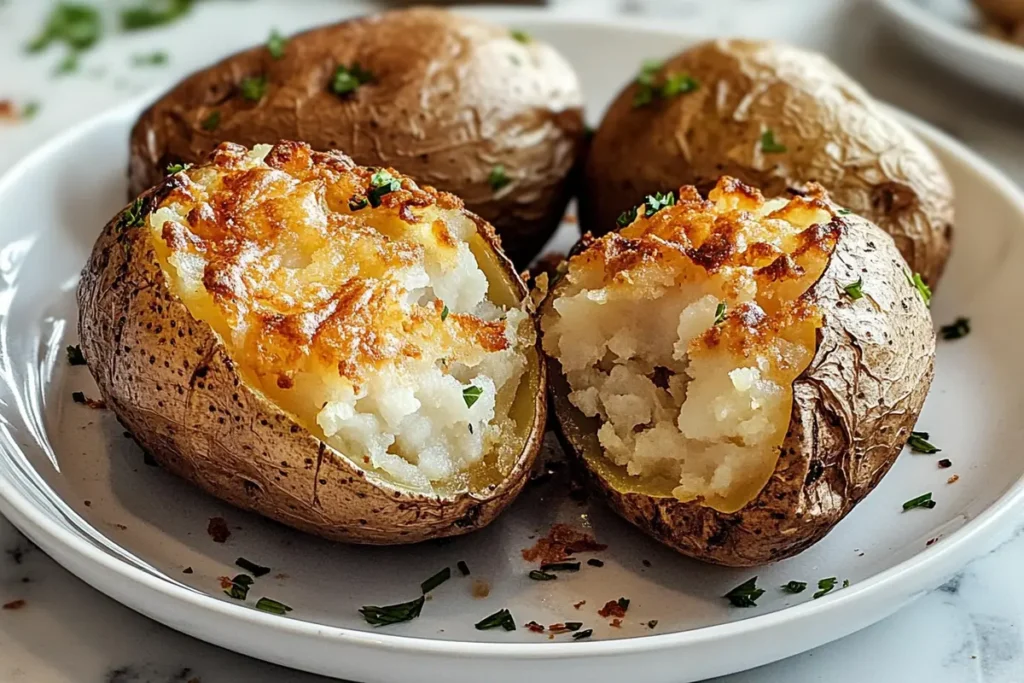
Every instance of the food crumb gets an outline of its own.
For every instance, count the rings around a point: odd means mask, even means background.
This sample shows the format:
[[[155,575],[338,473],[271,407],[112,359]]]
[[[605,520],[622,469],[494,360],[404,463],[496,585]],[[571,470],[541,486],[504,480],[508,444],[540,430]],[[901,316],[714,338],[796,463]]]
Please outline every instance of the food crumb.
[[[522,550],[522,557],[528,562],[539,562],[543,564],[565,561],[575,553],[584,552],[598,552],[606,549],[608,545],[597,543],[590,534],[565,524],[559,523],[553,525],[547,535],[539,540],[530,548]]]
[[[524,625],[529,631],[537,633],[541,633],[545,630],[544,626],[534,621],[531,621]]]
[[[614,618],[610,624],[611,627],[617,628],[621,628],[622,620],[618,618]]]
[[[952,484],[958,481],[959,479],[959,475],[955,474],[948,478],[947,483],[948,484]]]
[[[91,500],[86,500],[84,501],[83,501],[85,506],[87,507],[91,507],[92,503]]]
[[[193,568],[189,566],[189,567],[184,568],[182,573],[185,574],[193,574],[194,572]]]
[[[220,576],[218,579],[220,583],[221,589],[227,590],[231,588],[234,584],[234,583],[231,577],[224,576]]]
[[[290,575],[286,573],[281,572],[276,574],[275,574],[274,578],[280,580],[285,580],[291,577],[290,576]]]
[[[7,603],[2,605],[2,610],[17,610],[21,609],[26,606],[27,602],[23,599],[19,599]]]
[[[586,600],[583,600],[576,603],[574,603],[573,607],[578,610],[584,605],[586,604]]]
[[[99,410],[102,409],[106,409],[106,403],[101,399],[94,399],[86,397],[84,392],[77,391],[79,392],[72,392],[72,400],[76,403],[85,405],[90,408]]]
[[[929,539],[926,543],[926,546],[930,546],[935,543],[938,539],[938,537],[937,537]]]
[[[649,629],[653,629],[657,626],[658,622],[658,620],[654,619],[648,621],[646,625]]]
[[[649,568],[653,565],[651,563],[648,559],[643,559],[642,562],[643,566]]]
[[[214,517],[209,519],[207,532],[214,542],[219,543],[224,543],[230,537],[231,533],[224,518],[222,517]]]
[[[124,524],[116,523],[115,526],[118,529],[124,531],[122,530],[127,530],[128,527]]]
[[[620,618],[625,616],[626,609],[628,608],[628,600],[621,598],[618,600],[612,600],[607,602],[598,612],[599,615],[606,618],[610,616]]]
[[[474,598],[480,599],[488,597],[490,590],[490,586],[488,582],[478,579],[472,583],[471,593]]]
[[[944,458],[938,461],[938,466],[940,469],[944,469],[948,468],[952,466],[951,460],[947,458]]]

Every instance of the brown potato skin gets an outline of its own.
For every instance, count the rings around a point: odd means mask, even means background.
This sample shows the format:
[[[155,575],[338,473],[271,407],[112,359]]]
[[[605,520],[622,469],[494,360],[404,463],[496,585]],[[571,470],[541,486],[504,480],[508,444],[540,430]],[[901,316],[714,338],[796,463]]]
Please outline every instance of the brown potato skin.
[[[596,133],[587,159],[581,206],[581,227],[599,235],[615,229],[618,215],[641,202],[646,194],[692,185],[706,193],[723,174],[760,188],[766,197],[786,195],[789,189],[803,190],[811,180],[823,185],[837,203],[871,220],[892,236],[911,268],[933,286],[939,279],[949,254],[953,220],[952,186],[940,163],[928,149],[867,94],[865,90],[823,57],[784,45],[763,41],[718,39],[697,45],[666,61],[660,74],[687,73],[699,82],[698,90],[636,108],[632,105],[637,86],[631,82],[611,105]],[[772,130],[776,142],[789,148],[781,153],[762,154],[760,138],[764,129]],[[849,161],[835,158],[841,152]]]
[[[569,178],[584,145],[583,99],[574,70],[552,47],[533,41],[523,44],[512,39],[508,29],[438,9],[418,8],[393,11],[315,29],[290,38],[283,57],[275,61],[264,45],[241,52],[186,78],[146,110],[135,124],[130,139],[129,194],[133,198],[162,179],[169,163],[200,163],[223,140],[250,146],[284,139],[305,141],[317,150],[342,149],[362,166],[391,166],[425,184],[454,193],[474,212],[495,226],[506,252],[517,264],[526,265],[557,228],[572,190]],[[336,66],[356,63],[373,73],[374,81],[343,98],[328,91]],[[243,98],[238,87],[243,78],[264,74],[269,81],[264,98],[256,104]],[[493,168],[501,163],[511,183],[495,191],[487,180]],[[201,125],[213,111],[220,112],[220,124],[211,132]]]
[[[1024,0],[974,0],[974,4],[979,7],[986,16],[993,21],[1003,24],[1010,25],[1017,23],[1024,22]]]
[[[790,424],[775,471],[760,495],[735,513],[721,513],[702,504],[617,491],[588,465],[587,453],[601,457],[594,427],[568,400],[567,384],[556,359],[549,360],[551,393],[564,444],[583,461],[593,483],[616,512],[654,538],[685,555],[716,564],[737,567],[757,566],[790,557],[819,541],[874,488],[898,457],[922,408],[933,377],[935,339],[929,310],[906,276],[908,268],[889,236],[868,221],[853,214],[842,217],[843,233],[823,275],[807,294],[825,313],[814,359],[793,385],[794,398]],[[851,301],[842,287],[862,277],[864,297]]]
[[[409,493],[365,472],[311,434],[242,381],[224,347],[205,323],[195,320],[182,302],[169,291],[146,229],[117,228],[124,209],[103,230],[84,269],[78,291],[80,344],[104,401],[140,445],[163,467],[224,501],[295,528],[333,540],[367,544],[401,544],[464,534],[486,526],[516,497],[524,485],[541,444],[546,416],[545,372],[541,366],[534,421],[524,449],[509,475],[486,495],[460,494],[451,499]],[[148,212],[174,184],[173,177],[142,195]],[[510,261],[501,259],[521,299],[527,294]],[[481,234],[492,246],[496,240],[490,227],[478,220]]]

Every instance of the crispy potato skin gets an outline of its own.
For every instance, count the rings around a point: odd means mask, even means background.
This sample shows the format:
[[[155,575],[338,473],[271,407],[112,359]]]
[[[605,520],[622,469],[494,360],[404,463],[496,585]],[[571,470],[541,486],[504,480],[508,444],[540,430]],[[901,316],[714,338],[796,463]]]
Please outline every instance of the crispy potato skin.
[[[807,295],[825,314],[811,365],[796,379],[790,424],[775,471],[760,495],[735,513],[721,513],[702,504],[617,491],[588,465],[591,480],[620,515],[653,537],[685,555],[716,564],[741,567],[761,565],[793,556],[820,540],[875,487],[897,458],[920,412],[932,380],[935,338],[928,308],[906,277],[907,267],[891,239],[871,222],[852,214],[842,217],[843,232],[826,270]],[[586,454],[602,458],[593,425],[568,401],[568,387],[557,360],[550,359],[553,404],[564,443],[587,463]],[[842,287],[863,277],[863,298],[851,301]]]
[[[837,203],[871,220],[891,235],[913,270],[934,286],[948,259],[953,221],[952,186],[934,155],[896,120],[880,108],[860,86],[821,56],[770,42],[720,39],[700,44],[667,61],[659,74],[689,74],[699,82],[698,90],[637,108],[632,105],[637,84],[629,84],[612,104],[594,137],[585,168],[585,188],[581,198],[581,227],[598,235],[614,230],[617,215],[642,201],[644,195],[691,184],[706,193],[722,175],[730,175],[761,189],[765,196],[782,196],[792,189],[802,191],[811,180],[823,185]],[[777,143],[787,146],[785,152],[763,153],[760,135],[770,129]]]
[[[225,349],[207,324],[193,319],[184,304],[170,293],[146,229],[117,227],[127,207],[104,228],[83,271],[78,293],[80,344],[104,400],[138,442],[163,467],[225,501],[312,534],[334,540],[370,544],[400,544],[468,533],[489,524],[521,491],[540,446],[546,417],[545,376],[541,368],[541,389],[535,401],[535,418],[524,450],[507,478],[485,495],[462,494],[451,499],[409,494],[366,472],[316,438],[242,381]],[[173,177],[142,195],[147,213],[173,185]],[[502,260],[521,298],[527,294],[510,261]],[[496,239],[487,224],[477,219],[483,235],[492,245]]]
[[[1024,22],[1024,0],[974,0],[974,4],[978,6],[987,17],[998,23],[1009,25],[1017,23]]]
[[[569,178],[584,144],[582,96],[575,72],[553,48],[537,42],[521,43],[511,38],[509,30],[439,9],[421,8],[389,12],[311,30],[290,38],[282,58],[276,61],[263,46],[240,52],[185,79],[143,113],[131,133],[129,172],[131,198],[159,182],[171,162],[199,163],[223,140],[250,146],[282,139],[307,141],[316,150],[343,149],[361,165],[393,167],[422,183],[459,195],[470,209],[494,225],[506,251],[521,266],[536,254],[557,227],[572,191]],[[374,80],[344,98],[329,91],[336,66],[357,63],[372,73]],[[262,75],[268,80],[265,96],[257,103],[243,98],[238,87],[243,78]],[[496,165],[502,165],[510,183],[495,190],[487,180]],[[212,131],[202,124],[216,110],[221,123]]]

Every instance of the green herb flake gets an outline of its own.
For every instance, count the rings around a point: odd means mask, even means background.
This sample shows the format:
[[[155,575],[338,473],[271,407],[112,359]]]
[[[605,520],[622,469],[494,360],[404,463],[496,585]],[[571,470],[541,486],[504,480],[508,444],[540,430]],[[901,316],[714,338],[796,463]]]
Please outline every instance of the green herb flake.
[[[918,292],[925,304],[930,307],[930,305],[932,294],[930,287],[925,283],[919,273],[915,273],[911,276],[909,273],[905,272],[905,275],[909,284],[917,289]]]
[[[466,404],[467,408],[471,408],[483,394],[483,390],[480,386],[472,385],[463,389],[463,397]]]
[[[936,502],[932,498],[932,493],[928,492],[907,501],[903,503],[902,508],[904,512],[912,509],[919,508],[931,509],[936,506]]]
[[[375,626],[382,626],[409,621],[420,616],[426,597],[422,595],[414,600],[408,602],[385,606],[363,606],[359,611],[368,623]]]
[[[119,222],[119,229],[139,227],[143,225],[145,214],[142,198],[137,198],[123,213]]]
[[[166,168],[166,175],[172,175],[187,170],[192,167],[192,163],[170,163]]]
[[[925,454],[932,454],[942,451],[929,442],[929,434],[925,432],[912,431],[910,436],[907,441],[907,445],[915,452]]]
[[[957,317],[953,324],[940,326],[940,336],[945,340],[955,340],[967,336],[971,331],[969,319],[964,317]]]
[[[593,633],[593,629],[586,629],[572,634],[572,640],[583,640],[591,637]]]
[[[841,586],[843,589],[848,588],[851,584],[851,583],[849,579],[844,579]]]
[[[647,626],[649,629],[653,629],[657,626],[658,622],[658,620],[654,619],[647,621]]]
[[[216,110],[212,112],[202,121],[201,126],[205,131],[213,131],[218,128],[221,120],[221,116],[220,111]]]
[[[557,575],[540,570],[531,570],[528,575],[531,580],[540,581],[548,581],[557,579]]]
[[[131,7],[123,9],[120,13],[120,19],[121,27],[127,31],[146,29],[169,24],[181,18],[191,10],[194,0],[148,0]]]
[[[372,81],[374,77],[372,73],[362,68],[358,62],[354,62],[351,66],[339,65],[336,69],[332,78],[330,89],[334,94],[341,96],[345,96],[355,92],[359,87]]]
[[[508,185],[511,181],[511,180],[506,173],[505,168],[502,164],[497,164],[491,169],[487,180],[489,185],[493,191],[498,191]]]
[[[639,72],[635,80],[637,88],[633,98],[632,105],[636,109],[647,105],[653,102],[659,91],[655,87],[655,80],[657,73],[663,66],[663,62],[656,60],[645,60],[642,64]]]
[[[851,210],[844,208],[842,208],[837,210],[837,215],[846,216],[844,215],[849,215],[853,212]]]
[[[231,579],[231,586],[224,590],[225,594],[235,599],[244,601],[248,597],[248,592],[254,581],[252,577],[244,574],[240,574]]]
[[[46,48],[53,42],[62,42],[75,51],[90,49],[102,36],[102,22],[100,12],[89,4],[69,2],[59,2],[51,11],[41,32],[26,45],[26,50],[30,52],[38,52]]]
[[[502,609],[497,612],[476,623],[474,627],[478,630],[487,630],[500,627],[507,631],[513,631],[517,628],[514,619],[508,609]]]
[[[354,197],[350,199],[348,204],[350,211],[356,211],[360,210],[364,208],[368,205],[368,200],[364,197]]]
[[[629,598],[620,597],[616,602],[623,611],[629,610],[628,609],[630,602]]]
[[[541,565],[541,571],[561,571],[576,572],[580,570],[581,566],[581,562],[559,562],[557,563],[546,563]]]
[[[563,625],[567,630],[575,632],[582,628],[583,622],[565,622]]]
[[[510,37],[514,40],[520,43],[525,44],[529,44],[532,40],[531,36],[523,30],[516,29],[512,29],[510,32]]]
[[[627,227],[636,220],[638,212],[638,207],[634,207],[629,209],[618,216],[615,223],[621,228]]]
[[[862,284],[862,278],[858,278],[858,280],[850,284],[843,287],[846,294],[853,300],[857,300],[863,297]]]
[[[756,588],[756,583],[757,577],[755,576],[730,590],[724,597],[729,600],[732,605],[738,607],[751,607],[756,606],[756,601],[764,592],[764,590]]]
[[[457,568],[462,576],[467,576],[471,573],[467,563],[463,560],[457,561]]]
[[[727,307],[727,303],[723,301],[718,303],[716,309],[713,325],[717,325],[721,324],[724,320],[726,315]]]
[[[157,66],[166,64],[169,60],[169,57],[167,53],[163,51],[157,51],[147,54],[137,54],[132,57],[132,64],[135,66]]]
[[[675,205],[676,199],[674,192],[670,192],[664,193],[656,193],[652,195],[648,195],[645,199],[644,203],[645,207],[645,215],[649,217],[653,216],[659,211],[664,208]]]
[[[247,77],[242,79],[239,85],[239,88],[243,98],[249,101],[258,102],[262,100],[266,93],[268,82],[265,76],[261,76]]]
[[[598,567],[599,568],[604,566],[604,562],[601,560],[596,558],[592,558],[587,561],[588,566]]]
[[[267,43],[267,49],[273,59],[278,60],[284,56],[288,40],[275,29],[273,29],[269,37]]]
[[[796,594],[803,592],[807,586],[806,582],[792,580],[781,586],[781,589],[787,593]]]
[[[235,564],[239,567],[248,571],[258,578],[270,573],[271,568],[257,564],[243,557],[236,558]]]
[[[75,52],[71,52],[64,57],[57,65],[54,70],[54,75],[62,75],[72,73],[78,70],[79,65],[78,54]]]
[[[784,144],[782,144],[776,141],[774,131],[770,129],[765,129],[760,136],[760,147],[762,152],[767,154],[778,153],[783,153],[789,150]]]
[[[699,85],[698,81],[687,74],[673,74],[668,76],[666,80],[662,85],[659,92],[662,98],[669,98],[692,92],[698,89]]]
[[[813,598],[817,599],[824,596],[835,588],[837,581],[836,577],[830,577],[819,580],[817,585],[819,590],[813,594]]]
[[[67,358],[69,363],[71,366],[86,365],[86,360],[79,345],[70,345],[66,347]]]
[[[444,568],[426,580],[421,583],[421,590],[424,595],[428,593],[450,579],[451,575],[451,570],[449,566]]]
[[[41,107],[40,103],[36,101],[29,101],[24,104],[20,114],[22,120],[28,121],[34,118],[38,113]]]
[[[256,609],[273,614],[283,616],[288,612],[293,611],[291,607],[273,599],[265,597],[261,597],[255,605]]]
[[[370,181],[370,188],[368,194],[369,203],[375,208],[379,207],[384,196],[392,192],[401,190],[401,185],[400,181],[392,176],[387,170],[379,169],[372,174]]]
[[[441,312],[440,317],[441,321],[444,322],[447,318],[449,315],[449,310],[447,306],[448,305],[444,305]]]

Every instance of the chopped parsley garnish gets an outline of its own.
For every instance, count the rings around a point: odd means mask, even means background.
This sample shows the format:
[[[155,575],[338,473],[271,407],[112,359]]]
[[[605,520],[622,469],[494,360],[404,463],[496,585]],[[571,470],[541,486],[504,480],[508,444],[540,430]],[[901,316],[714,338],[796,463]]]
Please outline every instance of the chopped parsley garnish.
[[[89,49],[98,41],[102,34],[102,22],[100,14],[94,7],[84,3],[60,2],[53,8],[41,32],[27,44],[26,50],[30,52],[38,52],[46,48],[53,42],[63,42],[74,51]]]
[[[373,79],[373,74],[363,69],[357,61],[350,66],[339,65],[336,69],[332,78],[330,89],[334,94],[343,96],[348,95],[356,91],[359,87],[372,81]]]
[[[483,390],[480,386],[472,385],[463,389],[463,397],[466,404],[467,408],[471,408],[477,401],[481,397]]]
[[[761,133],[760,141],[761,151],[766,154],[773,153],[783,153],[789,150],[785,145],[780,143],[775,140],[774,132],[770,129],[766,129]]]
[[[928,492],[905,502],[902,507],[903,511],[907,511],[912,509],[919,508],[931,509],[936,506],[936,502],[932,498],[932,493]]]
[[[636,77],[637,91],[635,92],[632,104],[634,108],[642,107],[653,102],[659,91],[655,87],[655,79],[657,72],[662,68],[663,64],[660,60],[646,60],[642,63],[640,71]]]
[[[257,578],[270,573],[271,569],[265,566],[259,565],[243,557],[236,558],[235,564],[241,568],[251,573]]]
[[[593,629],[586,629],[572,634],[572,640],[582,640],[591,637],[593,633]]]
[[[132,64],[135,66],[156,66],[165,64],[168,62],[169,58],[167,53],[163,51],[156,51],[148,54],[137,54],[132,57]]]
[[[451,578],[451,570],[449,566],[444,568],[426,580],[421,583],[421,590],[423,594],[427,594]]]
[[[254,581],[252,577],[244,574],[239,574],[230,580],[231,586],[224,590],[225,594],[237,600],[245,600],[248,594],[249,588],[253,585]]]
[[[687,74],[673,74],[668,76],[660,89],[660,96],[666,99],[698,90],[699,84],[694,78]]]
[[[928,441],[930,435],[926,432],[922,432],[912,431],[907,443],[914,452],[925,454],[933,454],[942,450],[936,447]]]
[[[293,611],[291,607],[280,602],[266,597],[261,597],[255,605],[256,609],[273,614],[284,616],[287,612]]]
[[[487,630],[500,627],[507,631],[512,631],[516,629],[516,625],[513,617],[508,609],[502,609],[478,622],[474,625],[477,630]]]
[[[449,310],[447,306],[448,305],[444,305],[441,312],[440,317],[442,322],[445,321],[449,314]]]
[[[354,197],[349,200],[349,207],[350,211],[356,211],[360,210],[364,208],[368,205],[368,200],[364,197]]]
[[[959,317],[952,324],[940,326],[940,334],[944,340],[952,340],[961,338],[969,334],[971,330],[969,318]]]
[[[496,164],[491,170],[488,176],[488,183],[492,190],[497,191],[508,185],[511,181],[511,180],[506,173],[505,168],[502,164]]]
[[[724,597],[730,601],[733,606],[740,607],[751,607],[756,606],[756,601],[764,592],[764,590],[756,588],[756,583],[757,577],[755,576],[729,591]]]
[[[579,630],[583,626],[582,622],[566,622],[562,625],[566,628],[564,629],[575,632]]]
[[[463,560],[457,561],[457,567],[462,576],[467,576],[471,573],[467,563]]]
[[[77,53],[71,52],[62,59],[57,65],[54,71],[54,74],[61,75],[73,72],[77,70],[79,65]]]
[[[286,46],[288,41],[275,29],[273,29],[269,37],[267,43],[267,48],[272,58],[276,60],[281,59],[284,55]]]
[[[843,287],[844,291],[851,299],[856,300],[863,297],[862,286],[862,278],[858,278],[857,281]]]
[[[592,558],[587,561],[588,566],[599,567],[604,567],[604,562],[599,559]]]
[[[166,168],[166,174],[171,175],[184,171],[192,167],[192,163],[171,163]]]
[[[629,610],[628,609],[630,602],[629,598],[620,597],[616,602],[623,611]]]
[[[837,210],[837,214],[840,215],[848,215],[852,213],[850,209],[842,208]]]
[[[368,197],[371,206],[375,208],[380,206],[384,196],[392,192],[401,190],[401,185],[400,181],[392,176],[387,170],[379,169],[371,176]]]
[[[126,210],[122,216],[119,225],[120,229],[138,227],[142,226],[145,216],[142,198],[137,198]]]
[[[149,0],[132,7],[127,8],[121,11],[120,18],[122,28],[127,31],[151,28],[170,23],[182,17],[189,12],[195,0],[171,0],[157,1]]]
[[[675,205],[677,199],[672,191],[665,193],[656,193],[653,195],[649,195],[645,198],[646,216],[651,217],[659,211],[664,208]]]
[[[242,79],[239,86],[242,95],[244,99],[254,102],[259,102],[265,95],[268,83],[265,76],[261,76],[247,77]]]
[[[557,575],[540,570],[531,570],[528,575],[531,580],[540,581],[548,581],[557,579]]]
[[[849,584],[851,583],[849,579],[844,579],[842,583],[842,588],[847,588],[851,585]]]
[[[380,607],[376,606],[363,606],[359,611],[367,622],[375,626],[382,626],[409,621],[419,616],[426,598],[422,595],[414,600],[408,602]]]
[[[623,212],[619,215],[615,223],[621,228],[627,227],[629,225],[636,219],[638,211],[637,207],[634,207]]]
[[[205,131],[213,131],[219,126],[221,119],[220,111],[216,110],[209,114],[209,116],[202,121],[201,126]]]
[[[86,364],[86,360],[79,345],[70,345],[66,347],[67,357],[69,364],[73,366]]]
[[[817,599],[825,595],[835,588],[837,581],[837,577],[830,577],[819,580],[817,585],[819,590],[813,594],[813,598]]]
[[[917,290],[925,304],[930,307],[930,303],[932,295],[931,289],[923,280],[919,273],[915,273],[911,276],[911,274],[904,272],[909,284],[917,289]]]
[[[20,115],[23,120],[27,121],[33,119],[38,113],[41,107],[38,101],[28,101],[23,107]]]
[[[647,621],[647,626],[649,629],[653,629],[657,626],[658,622],[658,620],[654,619]]]
[[[510,32],[510,37],[514,40],[521,43],[527,44],[533,41],[530,35],[524,31],[517,29],[511,29]]]
[[[541,565],[541,571],[564,571],[575,572],[580,570],[581,564],[580,562],[560,562],[556,563],[546,563]]]
[[[789,593],[795,594],[803,592],[807,586],[806,582],[792,580],[781,586],[782,590]]]
[[[719,325],[724,321],[727,309],[727,305],[724,301],[717,304],[713,325]]]

